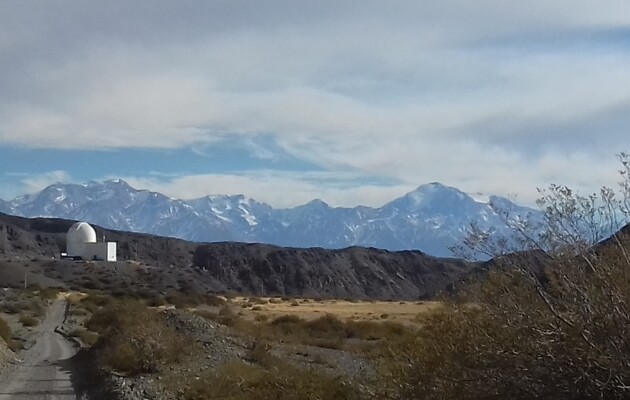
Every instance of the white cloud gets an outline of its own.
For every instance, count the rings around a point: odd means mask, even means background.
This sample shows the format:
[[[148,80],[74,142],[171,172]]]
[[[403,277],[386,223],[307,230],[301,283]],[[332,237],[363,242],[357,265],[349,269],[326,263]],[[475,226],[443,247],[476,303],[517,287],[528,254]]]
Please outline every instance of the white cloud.
[[[21,185],[22,185],[20,194],[29,193],[34,193],[39,191],[54,183],[64,183],[71,182],[72,179],[68,172],[60,170],[56,170],[40,174],[25,175],[21,180]]]
[[[401,187],[355,186],[345,191],[316,181],[304,183],[296,176],[273,176],[208,174],[172,180],[165,184],[150,180],[145,182],[180,197],[216,187],[215,193],[246,193],[274,204],[294,204],[319,196],[334,204],[352,205],[363,198],[372,205],[389,199],[398,188],[406,190],[434,179],[475,192],[515,193],[530,202],[535,188],[556,180],[591,188],[614,178],[614,153],[624,149],[630,94],[630,52],[614,42],[628,33],[627,1],[550,0],[545,2],[465,1],[418,1],[222,2],[81,3],[0,5],[0,141],[6,145],[51,148],[162,148],[193,147],[231,135],[273,134],[283,150],[296,157],[319,165],[335,174],[350,170],[359,177],[378,177],[401,183]],[[249,146],[261,158],[273,157],[261,148]]]
[[[206,174],[182,176],[169,179],[160,179],[134,176],[122,178],[132,186],[159,192],[175,198],[189,199],[202,197],[211,194],[243,194],[256,200],[267,203],[275,207],[291,207],[303,204],[316,198],[322,199],[332,206],[342,206],[353,207],[359,205],[380,206],[414,189],[413,185],[404,184],[389,186],[355,183],[351,174],[328,173],[324,172],[296,174],[267,171],[252,171],[239,174]]]
[[[160,192],[174,198],[191,199],[213,194],[242,194],[277,207],[291,207],[303,204],[316,198],[320,198],[332,206],[343,207],[353,207],[360,205],[378,207],[413,190],[420,184],[438,181],[472,194],[499,195],[508,197],[520,204],[535,207],[535,201],[539,195],[536,188],[545,188],[551,183],[567,185],[585,194],[596,192],[604,185],[615,187],[619,180],[618,165],[614,157],[602,163],[585,153],[574,153],[565,157],[554,153],[548,153],[534,160],[525,159],[516,154],[505,152],[495,147],[492,159],[485,160],[474,156],[475,152],[464,145],[461,149],[443,148],[435,152],[435,147],[428,148],[426,152],[417,155],[417,163],[410,165],[406,164],[394,173],[402,178],[399,183],[392,185],[362,182],[359,174],[334,172],[308,172],[248,171],[240,173],[226,173],[171,176],[130,176],[122,178],[135,187]],[[442,155],[441,151],[449,153],[448,159]],[[398,150],[402,153],[404,145]],[[565,173],[571,171],[570,177]]]

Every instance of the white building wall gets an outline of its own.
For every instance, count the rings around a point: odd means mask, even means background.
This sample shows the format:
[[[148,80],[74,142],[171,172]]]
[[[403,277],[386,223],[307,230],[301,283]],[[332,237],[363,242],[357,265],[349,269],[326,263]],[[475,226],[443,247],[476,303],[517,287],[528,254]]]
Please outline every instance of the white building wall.
[[[115,242],[107,242],[107,254],[105,258],[106,261],[114,262],[117,261],[117,243]]]
[[[68,241],[66,247],[66,251],[69,256],[79,256],[83,257],[83,255],[86,251],[86,243],[80,242],[74,242]]]
[[[96,243],[86,243],[84,251],[82,257],[85,260],[117,261],[117,250],[115,242],[98,242]]]

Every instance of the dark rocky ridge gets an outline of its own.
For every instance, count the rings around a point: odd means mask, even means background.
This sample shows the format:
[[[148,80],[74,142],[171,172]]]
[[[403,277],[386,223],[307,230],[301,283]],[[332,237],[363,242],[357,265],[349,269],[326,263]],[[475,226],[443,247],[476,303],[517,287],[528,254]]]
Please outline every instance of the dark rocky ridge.
[[[458,260],[434,258],[417,251],[392,252],[378,249],[354,247],[338,250],[286,248],[268,245],[235,243],[195,243],[172,238],[109,230],[95,226],[97,237],[118,242],[118,256],[121,261],[113,263],[74,262],[51,259],[65,249],[65,232],[75,221],[45,218],[29,219],[0,214],[0,252],[4,253],[5,259],[0,265],[0,284],[14,284],[25,267],[43,284],[50,285],[51,280],[62,286],[93,289],[126,288],[161,294],[171,291],[190,292],[240,292],[261,295],[280,295],[349,298],[417,299],[431,297],[473,270],[478,265]],[[15,256],[22,257],[19,265],[7,263]],[[12,276],[12,280],[3,282],[2,277]]]
[[[378,249],[354,247],[339,250],[283,248],[269,245],[234,243],[201,244],[196,250],[193,260],[195,266],[203,268],[214,278],[230,287],[253,293],[282,293],[292,295],[335,297],[381,298],[427,298],[444,289],[471,269],[473,265],[459,260],[434,258],[417,251],[392,252]]]

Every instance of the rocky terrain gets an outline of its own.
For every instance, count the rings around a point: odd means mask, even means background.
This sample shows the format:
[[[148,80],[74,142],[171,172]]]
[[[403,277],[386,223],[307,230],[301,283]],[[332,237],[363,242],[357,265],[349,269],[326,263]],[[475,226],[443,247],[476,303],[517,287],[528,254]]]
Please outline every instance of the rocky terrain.
[[[434,258],[418,251],[393,252],[382,250],[356,247],[338,250],[285,248],[268,245],[235,243],[216,243],[204,244],[189,242],[178,239],[110,230],[96,227],[98,237],[118,242],[118,263],[58,260],[58,254],[65,249],[65,233],[74,221],[44,218],[29,219],[0,214],[0,284],[19,285],[26,275],[31,282],[43,286],[56,286],[80,290],[84,289],[133,290],[143,297],[166,295],[171,291],[190,293],[221,292],[243,292],[261,295],[293,295],[331,297],[420,299],[429,297],[445,289],[478,265],[458,260]]]

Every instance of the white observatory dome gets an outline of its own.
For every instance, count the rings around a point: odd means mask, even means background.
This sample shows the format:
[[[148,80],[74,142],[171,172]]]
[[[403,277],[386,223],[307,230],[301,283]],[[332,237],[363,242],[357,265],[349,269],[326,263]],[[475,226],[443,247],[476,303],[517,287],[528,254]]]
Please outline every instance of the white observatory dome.
[[[87,222],[77,222],[71,226],[66,235],[66,251],[69,256],[82,256],[85,248],[84,243],[96,243],[96,232]]]

